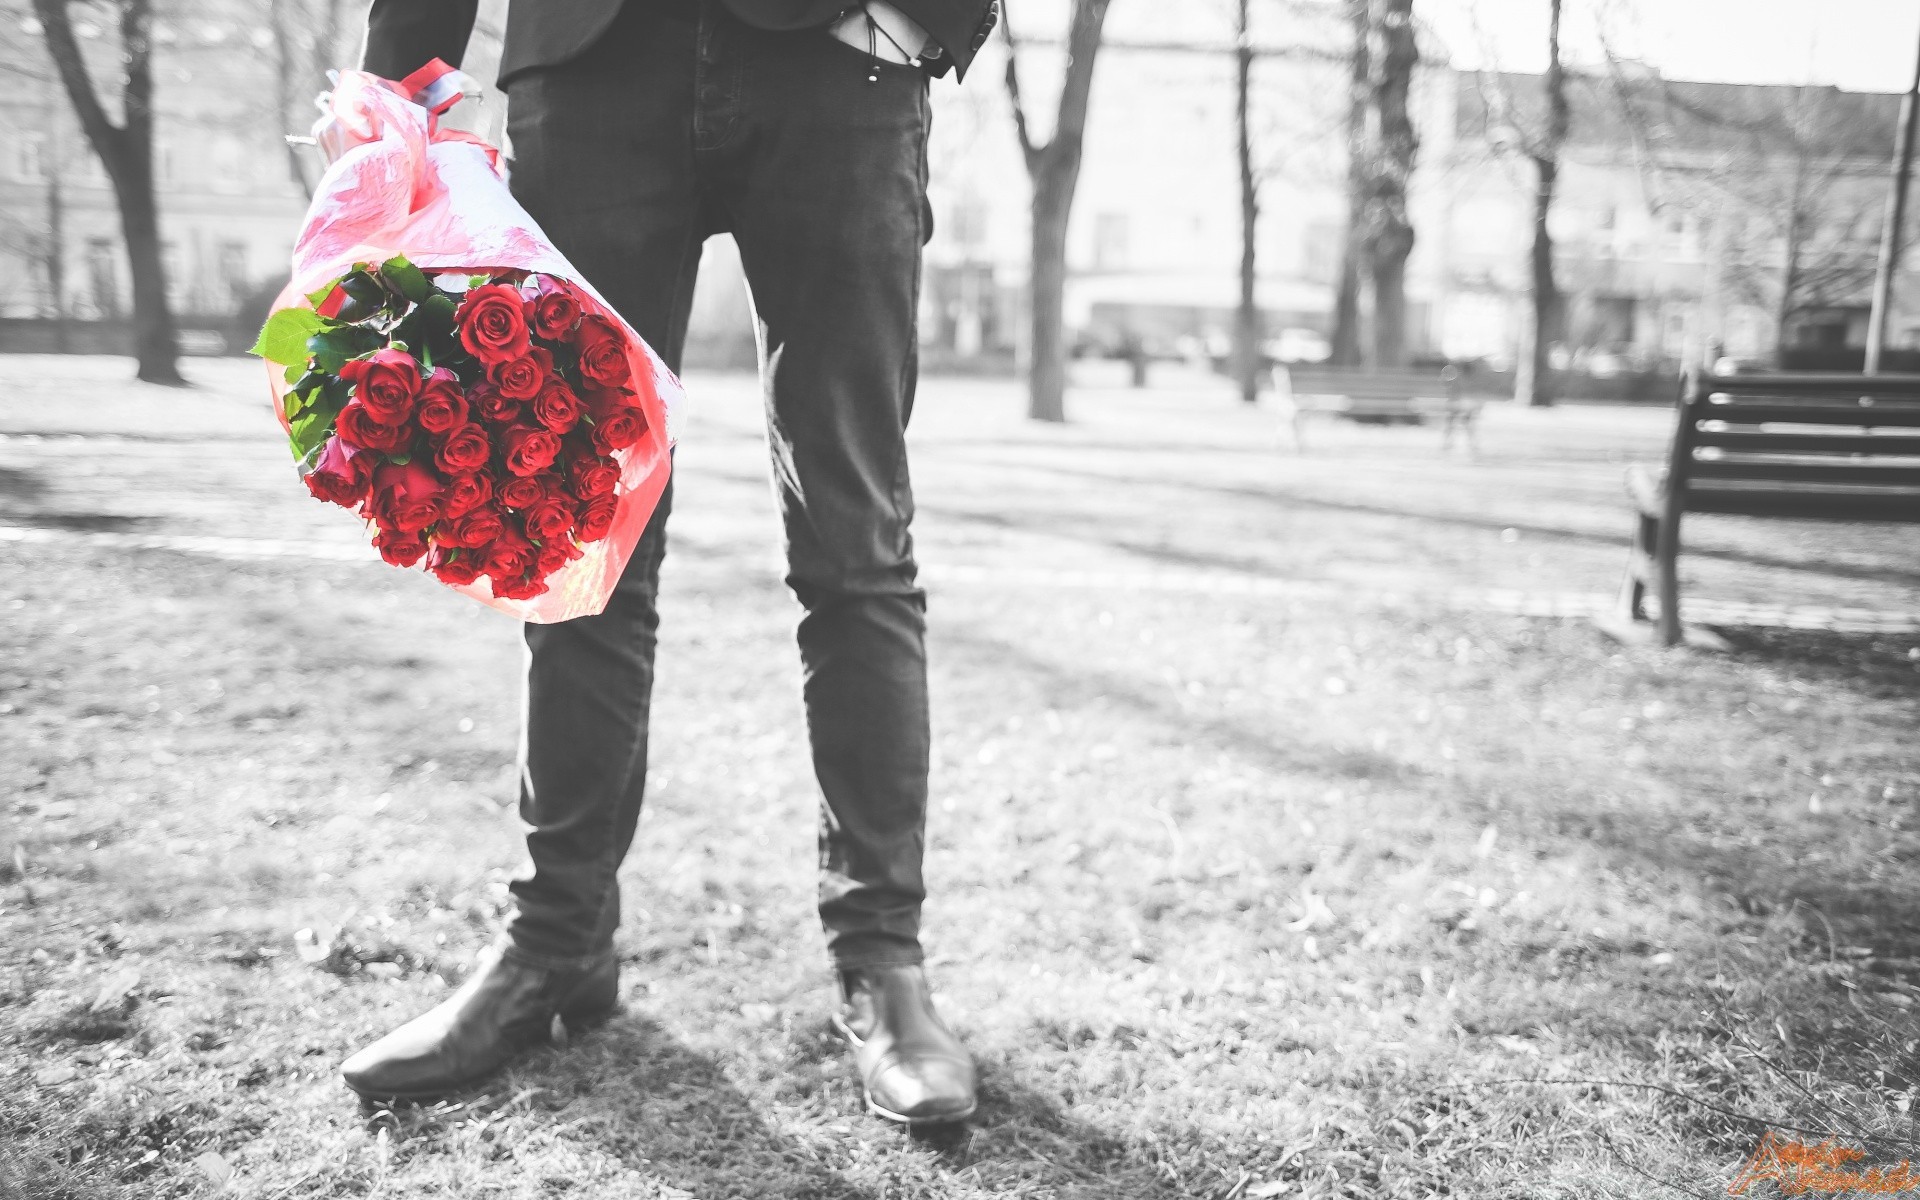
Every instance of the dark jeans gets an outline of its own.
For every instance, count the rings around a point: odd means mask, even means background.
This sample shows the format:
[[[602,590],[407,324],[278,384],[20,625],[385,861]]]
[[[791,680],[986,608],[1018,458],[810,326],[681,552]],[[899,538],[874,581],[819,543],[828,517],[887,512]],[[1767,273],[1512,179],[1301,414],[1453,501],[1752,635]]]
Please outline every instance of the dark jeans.
[[[562,250],[677,370],[703,239],[730,230],[739,245],[756,315],[771,454],[792,590],[805,610],[797,629],[814,766],[822,792],[820,914],[839,967],[917,962],[929,748],[923,609],[909,531],[912,502],[903,440],[917,376],[915,320],[922,246],[931,231],[925,195],[929,109],[922,72],[880,62],[818,30],[771,34],[742,25],[714,0],[701,0],[694,20],[630,2],[607,34],[578,60],[514,80],[509,111],[514,193]],[[620,917],[616,871],[632,840],[642,804],[668,492],[603,615],[526,628],[529,658],[520,801],[533,868],[513,884],[512,942],[525,957],[560,963],[605,952]]]

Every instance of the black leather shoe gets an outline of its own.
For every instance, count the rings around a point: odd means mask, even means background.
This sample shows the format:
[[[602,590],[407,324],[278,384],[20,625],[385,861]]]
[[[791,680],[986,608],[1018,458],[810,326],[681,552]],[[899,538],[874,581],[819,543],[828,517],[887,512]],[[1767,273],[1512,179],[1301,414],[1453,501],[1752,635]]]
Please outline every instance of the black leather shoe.
[[[966,1051],[935,1010],[923,969],[917,965],[862,968],[840,972],[843,1006],[833,1022],[854,1048],[869,1111],[886,1119],[912,1126],[958,1122],[976,1110],[974,1067]]]
[[[485,1079],[522,1050],[547,1038],[555,1014],[570,1023],[587,1023],[612,1011],[618,996],[618,959],[610,953],[584,969],[556,970],[527,964],[507,955],[502,945],[484,952],[474,972],[446,1001],[353,1055],[340,1068],[345,1085],[369,1101],[432,1101]]]

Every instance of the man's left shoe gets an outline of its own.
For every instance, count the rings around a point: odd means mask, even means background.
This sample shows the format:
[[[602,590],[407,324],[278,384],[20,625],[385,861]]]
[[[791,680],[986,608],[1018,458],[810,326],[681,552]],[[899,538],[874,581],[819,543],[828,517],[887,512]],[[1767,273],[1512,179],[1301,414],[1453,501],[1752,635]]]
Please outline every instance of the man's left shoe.
[[[924,971],[919,965],[856,968],[839,973],[844,1005],[833,1021],[854,1048],[869,1110],[886,1119],[913,1126],[961,1122],[976,1110],[974,1067],[969,1055],[935,1010]]]
[[[545,1039],[556,1016],[569,1023],[590,1023],[612,1012],[618,1001],[618,959],[612,952],[573,968],[548,968],[524,962],[503,942],[485,951],[471,976],[445,1002],[354,1054],[340,1067],[344,1084],[369,1102],[428,1102],[482,1082],[525,1049]]]

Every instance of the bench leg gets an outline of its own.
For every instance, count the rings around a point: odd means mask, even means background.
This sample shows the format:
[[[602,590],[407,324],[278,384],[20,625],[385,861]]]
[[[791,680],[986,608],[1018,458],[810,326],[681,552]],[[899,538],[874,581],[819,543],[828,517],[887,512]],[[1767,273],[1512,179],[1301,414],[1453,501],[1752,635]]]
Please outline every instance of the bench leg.
[[[1652,565],[1657,523],[1655,519],[1637,514],[1629,556],[1619,596],[1619,617],[1628,622],[1637,623],[1646,621],[1645,599]]]
[[[1658,625],[1659,638],[1664,645],[1673,646],[1681,643],[1683,632],[1680,618],[1677,561],[1680,545],[1678,512],[1669,513],[1665,520],[1656,521],[1652,559],[1654,567],[1654,583],[1660,606]]]

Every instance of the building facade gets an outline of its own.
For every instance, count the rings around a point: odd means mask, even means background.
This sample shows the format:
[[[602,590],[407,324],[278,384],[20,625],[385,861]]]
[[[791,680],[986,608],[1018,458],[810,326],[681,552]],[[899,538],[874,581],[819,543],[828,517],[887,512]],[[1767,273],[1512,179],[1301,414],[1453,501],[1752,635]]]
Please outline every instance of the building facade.
[[[284,140],[274,35],[251,5],[196,3],[191,18],[155,18],[156,186],[169,294],[189,352],[217,353],[243,349],[245,319],[287,274],[290,251],[307,199]],[[15,282],[0,292],[0,348],[90,348],[117,341],[131,306],[130,280],[114,192],[47,57],[39,23],[19,0],[0,4],[0,262],[0,276]],[[118,111],[118,34],[84,9],[76,9],[76,32],[110,116]]]

